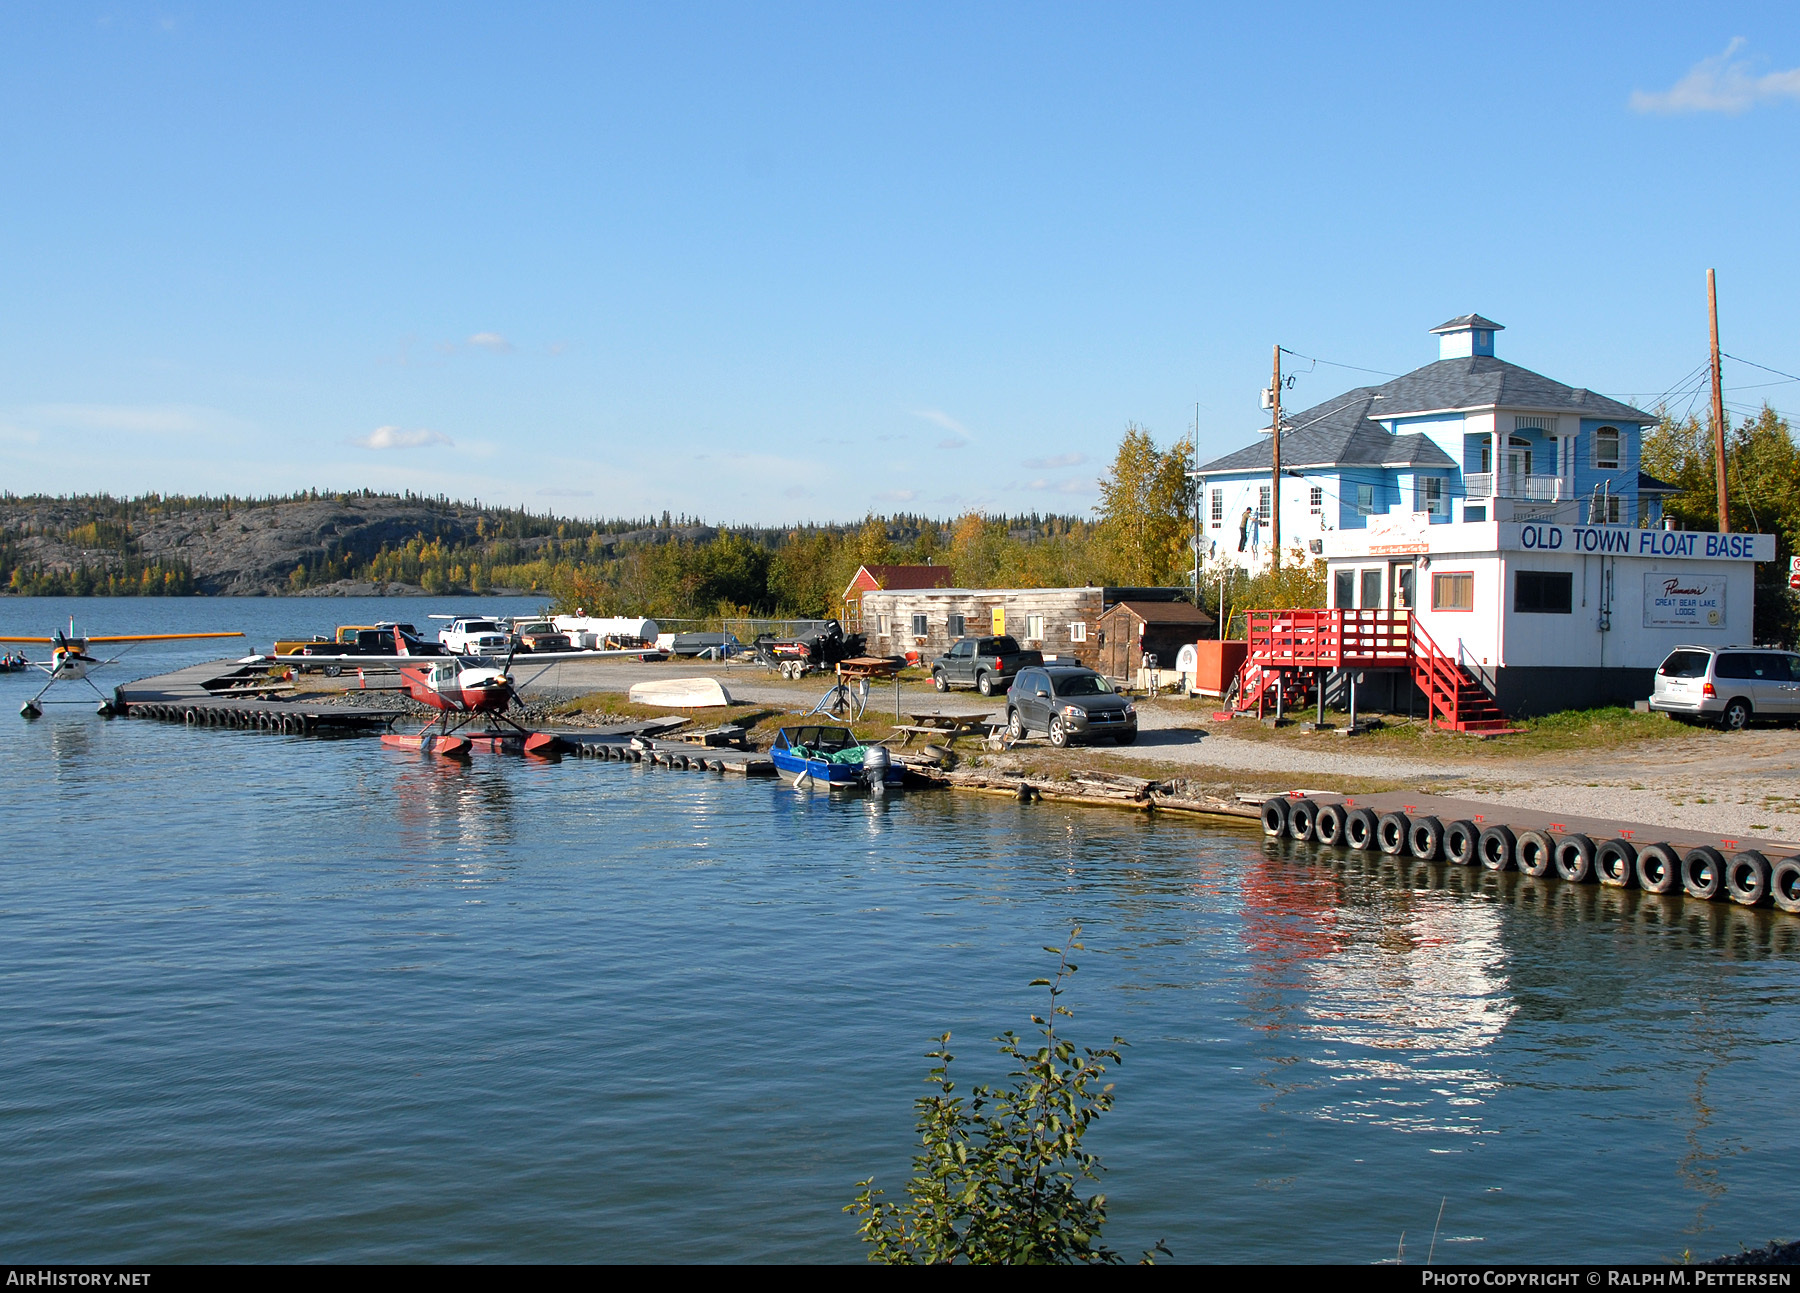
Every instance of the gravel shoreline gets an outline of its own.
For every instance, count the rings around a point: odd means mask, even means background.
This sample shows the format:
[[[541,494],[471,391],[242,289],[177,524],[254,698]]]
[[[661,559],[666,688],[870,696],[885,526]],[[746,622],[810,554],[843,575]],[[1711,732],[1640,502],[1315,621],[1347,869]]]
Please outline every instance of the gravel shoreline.
[[[1297,790],[1336,777],[1391,781],[1440,794],[1722,835],[1800,841],[1800,736],[1792,729],[1761,729],[1731,734],[1706,731],[1624,748],[1508,756],[1502,743],[1471,747],[1468,756],[1422,758],[1377,751],[1353,738],[1329,735],[1273,741],[1233,734],[1233,724],[1207,724],[1199,704],[1152,702],[1139,706],[1141,737],[1128,751],[1099,746],[1097,763],[1108,753],[1182,772],[1205,770],[1221,781],[1235,773],[1291,777]],[[624,692],[637,681],[690,675],[716,676],[737,700],[804,712],[827,690],[827,678],[786,682],[758,667],[587,661],[553,666],[525,691],[533,707],[595,691]],[[999,713],[1005,701],[968,692],[937,693],[925,684],[905,684],[899,702],[903,712]],[[893,688],[876,683],[870,698],[870,712],[893,712]],[[369,692],[391,705],[392,692]]]

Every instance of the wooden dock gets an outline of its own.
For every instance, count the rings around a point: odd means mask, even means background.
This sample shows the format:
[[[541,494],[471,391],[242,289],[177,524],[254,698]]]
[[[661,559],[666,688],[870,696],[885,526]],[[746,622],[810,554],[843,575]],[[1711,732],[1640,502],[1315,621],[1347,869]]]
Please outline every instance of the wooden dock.
[[[130,717],[179,722],[192,726],[243,728],[300,733],[383,729],[407,713],[403,708],[350,706],[297,698],[286,685],[271,682],[267,666],[223,659],[116,686],[113,701],[116,711]]]
[[[296,698],[287,686],[270,682],[267,666],[224,659],[117,686],[114,693],[114,707],[124,716],[186,723],[190,726],[240,728],[299,734],[386,731],[411,712],[402,706],[359,706]],[[653,734],[689,721],[672,716],[586,729],[544,728],[559,739],[561,752],[584,758],[645,763],[655,767],[710,771],[747,776],[774,776],[773,761],[754,752],[659,739]]]

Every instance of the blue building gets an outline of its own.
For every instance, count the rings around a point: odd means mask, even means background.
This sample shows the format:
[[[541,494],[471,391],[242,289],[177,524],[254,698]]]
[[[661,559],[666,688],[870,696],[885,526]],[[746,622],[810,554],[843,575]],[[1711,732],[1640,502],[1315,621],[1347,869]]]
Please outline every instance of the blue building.
[[[1574,388],[1495,357],[1495,335],[1503,326],[1473,313],[1432,328],[1440,343],[1438,360],[1381,385],[1359,388],[1311,409],[1282,415],[1281,539],[1284,549],[1318,554],[1325,533],[1369,527],[1372,518],[1406,516],[1411,524],[1539,520],[1588,525],[1653,526],[1661,522],[1661,498],[1674,490],[1639,471],[1642,436],[1656,416],[1583,388]],[[1261,566],[1272,552],[1272,447],[1267,427],[1258,442],[1201,466],[1207,559],[1245,566]]]

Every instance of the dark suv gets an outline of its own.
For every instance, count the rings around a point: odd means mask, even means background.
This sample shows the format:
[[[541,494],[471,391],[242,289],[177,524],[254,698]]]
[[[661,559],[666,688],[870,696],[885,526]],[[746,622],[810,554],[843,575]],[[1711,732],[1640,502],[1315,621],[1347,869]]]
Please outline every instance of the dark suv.
[[[1023,668],[1008,693],[1008,732],[1015,740],[1034,731],[1046,732],[1052,746],[1064,747],[1072,741],[1107,735],[1120,745],[1133,743],[1139,734],[1135,705],[1116,692],[1105,677],[1087,667],[1053,665]]]

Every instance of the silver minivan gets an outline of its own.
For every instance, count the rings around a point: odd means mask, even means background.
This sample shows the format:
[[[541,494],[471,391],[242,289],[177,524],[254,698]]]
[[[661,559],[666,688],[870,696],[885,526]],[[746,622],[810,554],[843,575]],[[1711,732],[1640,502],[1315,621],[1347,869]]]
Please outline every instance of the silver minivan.
[[[1658,667],[1649,708],[1680,718],[1714,721],[1727,730],[1741,730],[1754,718],[1770,718],[1790,722],[1800,720],[1800,654],[1767,648],[1679,646]]]

